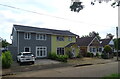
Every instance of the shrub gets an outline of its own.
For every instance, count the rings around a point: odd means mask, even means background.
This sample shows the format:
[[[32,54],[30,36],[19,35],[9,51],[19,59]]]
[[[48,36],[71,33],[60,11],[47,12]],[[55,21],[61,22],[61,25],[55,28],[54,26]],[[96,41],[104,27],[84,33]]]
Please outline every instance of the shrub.
[[[68,56],[66,55],[57,55],[57,59],[58,61],[67,62]]]
[[[13,61],[11,53],[9,51],[5,51],[7,52],[2,53],[2,58],[1,56],[2,60],[2,68],[10,68]]]
[[[72,52],[68,51],[67,53],[66,51],[66,55],[69,57],[67,58],[73,58],[73,56]]]
[[[99,53],[96,53],[96,57],[100,58],[98,57],[100,56]]]
[[[82,58],[83,57],[81,53],[79,52],[77,56],[77,58]]]
[[[95,55],[93,53],[87,52],[87,57],[93,57]]]
[[[107,44],[104,48],[104,52],[107,53],[108,53],[112,52],[112,48],[108,45]]]
[[[106,59],[108,59],[108,55],[106,53],[102,53],[101,56],[101,58]]]
[[[66,55],[58,55],[55,53],[50,53],[49,56],[50,59],[56,60],[64,62],[67,62],[68,56]]]

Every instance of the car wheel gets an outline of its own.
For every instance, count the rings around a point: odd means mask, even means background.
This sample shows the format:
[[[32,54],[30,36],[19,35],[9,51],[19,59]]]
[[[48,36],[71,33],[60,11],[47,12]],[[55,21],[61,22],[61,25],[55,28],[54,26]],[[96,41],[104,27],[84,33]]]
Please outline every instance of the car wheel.
[[[17,58],[17,63],[19,63],[19,60]]]
[[[32,64],[34,64],[34,61],[32,61]]]

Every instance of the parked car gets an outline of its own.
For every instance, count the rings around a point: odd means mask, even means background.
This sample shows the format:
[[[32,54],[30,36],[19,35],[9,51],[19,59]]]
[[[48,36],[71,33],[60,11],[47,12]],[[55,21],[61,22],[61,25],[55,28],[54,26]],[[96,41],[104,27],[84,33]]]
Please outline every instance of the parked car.
[[[21,64],[25,62],[31,62],[33,65],[35,61],[35,59],[34,55],[30,52],[20,52],[19,54],[18,52],[17,58],[17,62],[19,62]]]

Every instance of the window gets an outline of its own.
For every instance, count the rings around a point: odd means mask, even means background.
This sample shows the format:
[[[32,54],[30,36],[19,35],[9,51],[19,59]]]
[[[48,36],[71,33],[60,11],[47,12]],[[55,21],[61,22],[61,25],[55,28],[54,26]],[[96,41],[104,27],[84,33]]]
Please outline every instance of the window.
[[[36,34],[36,40],[46,40],[46,35],[44,34]]]
[[[102,48],[99,48],[99,52],[102,52]]]
[[[64,55],[64,48],[57,48],[57,55]]]
[[[92,52],[92,48],[90,46],[90,52]]]
[[[39,57],[46,57],[47,55],[47,47],[43,46],[37,46],[36,49],[36,56]]]
[[[62,36],[57,36],[57,41],[64,41],[64,37]]]
[[[93,48],[93,52],[96,52],[96,50],[97,49]]]
[[[68,37],[68,41],[72,41],[72,37]]]
[[[31,33],[24,33],[24,39],[31,39]]]
[[[30,52],[30,47],[24,47],[24,51],[26,52]]]

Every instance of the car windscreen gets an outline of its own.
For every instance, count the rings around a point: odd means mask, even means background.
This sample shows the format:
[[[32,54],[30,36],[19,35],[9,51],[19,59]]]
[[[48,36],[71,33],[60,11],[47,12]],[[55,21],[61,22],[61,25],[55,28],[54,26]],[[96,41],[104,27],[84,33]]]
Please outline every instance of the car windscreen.
[[[23,53],[23,55],[31,56],[33,54],[31,53]]]

